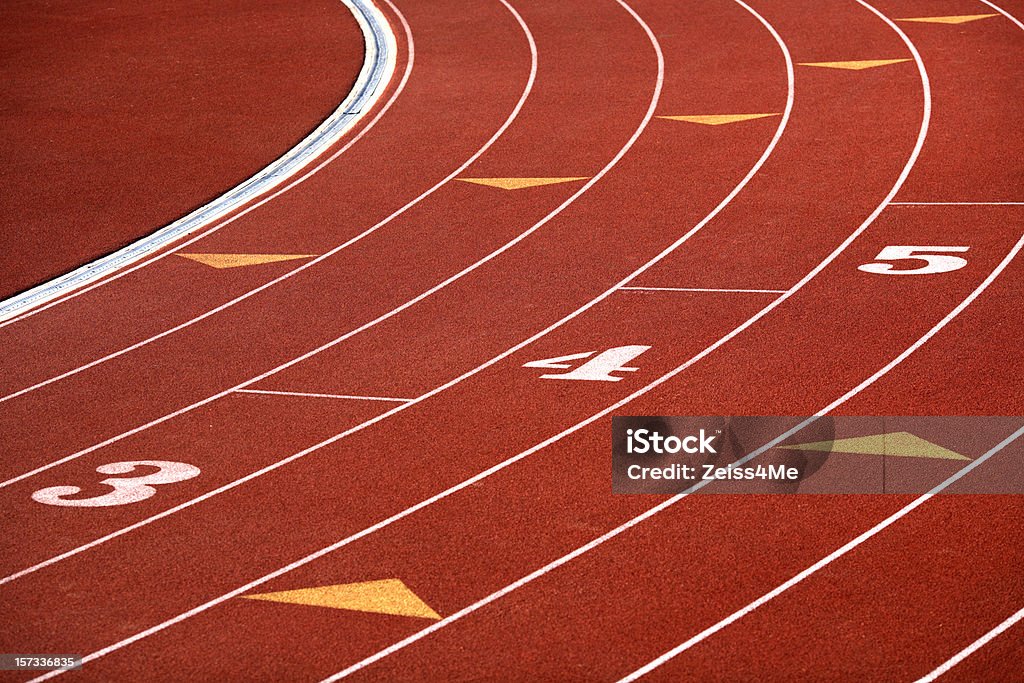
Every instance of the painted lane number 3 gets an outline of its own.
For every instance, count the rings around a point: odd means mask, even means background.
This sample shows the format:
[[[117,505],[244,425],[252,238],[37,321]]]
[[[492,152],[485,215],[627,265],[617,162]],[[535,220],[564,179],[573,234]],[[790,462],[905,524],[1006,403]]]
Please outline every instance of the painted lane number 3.
[[[80,493],[82,489],[77,486],[57,486],[41,489],[32,493],[32,499],[42,504],[70,507],[99,507],[123,505],[145,500],[155,495],[157,491],[153,486],[181,482],[198,476],[201,472],[199,468],[187,463],[157,460],[141,460],[112,463],[100,466],[96,471],[102,474],[119,475],[129,474],[141,466],[157,467],[157,471],[143,476],[127,477],[112,477],[102,480],[101,484],[111,487],[112,491],[98,496],[77,499],[65,498]]]
[[[920,275],[944,273],[961,269],[967,265],[967,260],[958,256],[946,255],[950,252],[967,252],[970,247],[962,246],[886,246],[877,254],[875,262],[859,265],[858,270],[873,274],[896,275]],[[924,261],[924,263],[914,268],[895,268],[891,261],[901,261],[904,260]]]

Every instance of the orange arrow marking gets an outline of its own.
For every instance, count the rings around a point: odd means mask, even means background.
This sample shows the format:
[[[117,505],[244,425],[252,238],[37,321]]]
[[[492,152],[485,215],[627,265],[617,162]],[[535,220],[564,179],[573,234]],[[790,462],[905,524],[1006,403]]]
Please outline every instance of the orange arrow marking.
[[[253,594],[240,596],[248,599],[393,615],[415,617],[437,620],[442,617],[418,597],[400,579],[385,579],[364,582],[323,586],[260,594]]]
[[[903,59],[865,60],[849,61],[822,62],[806,63],[799,63],[799,65],[806,66],[851,70],[862,70],[899,63],[910,61],[910,59],[905,58]]]
[[[509,190],[515,190],[539,186],[584,180],[589,179],[585,177],[524,177],[510,178],[457,178],[459,181]]]
[[[224,254],[202,253],[177,253],[178,256],[192,260],[214,268],[222,269],[256,265],[274,262],[312,258],[316,255],[301,254],[297,255],[273,254]]]
[[[781,115],[780,113],[764,113],[760,114],[729,114],[707,115],[660,116],[656,118],[694,123],[705,125],[715,126]]]

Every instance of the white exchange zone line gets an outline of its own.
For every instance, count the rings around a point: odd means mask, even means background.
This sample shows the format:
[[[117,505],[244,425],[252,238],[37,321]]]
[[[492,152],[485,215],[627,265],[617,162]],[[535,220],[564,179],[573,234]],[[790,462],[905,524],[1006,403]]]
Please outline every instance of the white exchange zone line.
[[[1024,202],[891,202],[895,206],[1024,206]]]
[[[339,399],[360,400],[371,401],[394,402],[406,403],[415,400],[408,398],[382,397],[377,396],[347,395],[303,392],[250,389],[238,389],[235,393],[282,396]]]
[[[352,13],[363,35],[365,54],[363,65],[350,93],[336,110],[297,145],[259,172],[206,205],[117,251],[49,281],[0,302],[0,328],[67,301],[159,260],[208,235],[238,218],[239,214],[162,253],[156,253],[173,242],[213,224],[295,176],[349,132],[373,107],[391,81],[397,62],[397,42],[388,21],[371,0],[340,0]],[[374,119],[350,141],[320,164],[283,188],[246,209],[243,214],[297,185],[344,152],[370,129],[389,107],[400,90],[401,86]],[[400,14],[389,1],[385,0],[403,22]]]
[[[651,291],[674,292],[690,292],[713,293],[776,293],[783,294],[788,290],[762,289],[741,289],[719,288],[700,288],[666,287],[630,286],[622,286],[619,290],[634,291]]]

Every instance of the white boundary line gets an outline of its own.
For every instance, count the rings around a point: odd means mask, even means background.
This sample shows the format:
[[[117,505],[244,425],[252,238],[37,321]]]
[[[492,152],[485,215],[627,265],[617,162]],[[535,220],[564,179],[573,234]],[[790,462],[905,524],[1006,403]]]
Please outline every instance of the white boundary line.
[[[1024,206],[1024,202],[891,202],[895,206]]]
[[[977,640],[922,678],[918,679],[915,683],[929,683],[933,682],[959,664],[964,660],[1020,621],[1024,618],[1024,608],[1015,613]]]
[[[915,202],[908,201],[904,202],[892,202],[893,205],[902,206],[1024,206],[1024,202],[1001,202],[997,201],[991,202]],[[1000,7],[987,0],[979,0],[984,4],[994,10],[1013,23],[1024,32],[1024,23]]]
[[[670,247],[595,300],[501,355],[419,398],[417,402],[442,391],[446,388],[494,364],[576,316],[617,291],[619,287],[645,271],[666,256],[719,213],[753,177],[774,150],[784,130],[792,109],[794,94],[793,62],[786,46],[773,27],[740,0],[736,0],[766,27],[780,46],[786,61],[788,90],[786,109],[774,136],[762,155],[733,191],[702,221]],[[266,582],[388,525],[456,492],[525,457],[528,452],[505,461],[460,484],[421,502],[377,524],[231,592],[209,601],[175,617],[86,656],[82,661],[92,661],[194,616]],[[625,0],[614,0],[621,6],[642,26],[656,53],[658,61],[658,77],[651,103],[643,122],[629,142],[602,172],[606,171],[625,154],[649,123],[657,106],[664,79],[664,59],[659,42],[650,28]],[[406,404],[324,442],[307,450],[317,449],[413,404]],[[40,681],[59,676],[63,671],[55,670],[34,679]],[[302,457],[302,452],[286,460]],[[589,182],[596,182],[597,176]]]
[[[641,291],[691,292],[718,293],[777,293],[782,294],[788,290],[762,289],[738,289],[716,288],[695,288],[673,287],[656,287],[634,286],[622,286],[619,290]]]
[[[410,402],[414,400],[409,398],[382,397],[372,396],[330,394],[320,393],[298,392],[271,390],[249,389],[238,389],[235,393],[282,396],[337,399],[345,399],[375,401],[394,402]]]
[[[98,286],[105,277],[127,266],[134,264],[181,238],[201,230],[258,197],[264,195],[300,172],[333,145],[370,111],[392,78],[396,64],[397,43],[387,20],[370,0],[340,0],[352,13],[363,35],[365,48],[364,62],[351,91],[334,112],[293,148],[251,177],[200,208],[125,247],[51,280],[0,302],[0,321],[8,321],[42,304],[55,303],[68,292],[90,285]]]

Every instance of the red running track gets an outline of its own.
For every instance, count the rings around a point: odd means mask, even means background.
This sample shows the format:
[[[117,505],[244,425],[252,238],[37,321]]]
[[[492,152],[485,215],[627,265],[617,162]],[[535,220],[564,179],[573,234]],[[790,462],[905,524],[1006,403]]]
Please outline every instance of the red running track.
[[[631,58],[633,117],[592,144],[622,148],[632,128],[643,132],[618,164],[539,230],[420,304],[255,386],[262,390],[416,397],[569,314],[565,324],[449,388],[264,474],[1,586],[21,650],[101,652],[75,676],[109,681],[159,673],[197,677],[322,678],[383,652],[357,674],[372,678],[616,679],[627,674],[771,590],[909,502],[895,497],[690,497],[576,557],[575,550],[651,508],[652,498],[608,495],[607,421],[581,424],[647,386],[623,411],[632,414],[810,414],[828,407],[851,413],[1019,412],[1020,357],[1010,352],[1019,333],[1018,208],[885,205],[895,190],[897,201],[943,201],[952,164],[976,174],[981,187],[995,188],[1020,154],[1007,144],[986,146],[960,162],[950,146],[989,135],[1004,109],[990,108],[967,124],[956,114],[969,104],[1005,94],[1000,61],[984,46],[1023,43],[1012,22],[977,23],[951,29],[893,24],[861,3],[745,7],[724,1],[715,11],[637,0],[635,18],[613,1],[581,12],[523,1],[515,4],[536,38],[540,65],[566,26],[561,10],[593,29],[566,62],[573,81],[588,77],[587,52],[620,64],[606,37]],[[668,679],[923,675],[1020,607],[1013,498],[932,500],[759,610],[682,652],[654,673]],[[234,393],[0,491],[21,535],[9,572],[152,515],[300,450],[386,409],[370,402]],[[202,336],[190,330],[158,353],[147,348],[87,374],[99,387],[129,385],[145,399],[122,417],[144,418],[225,383],[251,355],[198,356],[237,326],[268,321],[241,308]],[[773,135],[771,119],[715,129],[642,118],[648,102],[661,114],[719,111],[782,111],[787,71],[780,46],[797,62],[906,57],[908,62],[856,73],[797,66],[792,114],[762,167],[701,230],[629,284],[633,286],[777,289],[787,295],[619,290],[576,316],[575,311],[674,243],[734,187]],[[27,497],[37,487],[88,480],[97,464],[139,458],[138,453],[172,453],[204,473],[143,503],[84,516],[74,508],[41,509]],[[391,655],[388,647],[422,631],[421,621],[219,597],[393,576],[400,578],[448,619]],[[544,382],[525,361],[629,344],[650,345],[627,380],[610,384]],[[856,270],[889,244],[969,244],[969,267],[938,278],[880,278]],[[492,248],[513,234],[497,217],[527,223],[572,195],[506,197],[485,224]],[[409,232],[381,246],[381,258],[472,259],[473,255]],[[875,6],[888,18],[935,12],[935,4],[888,0]],[[530,99],[506,136],[522,127],[524,142],[560,109],[540,109],[531,130]],[[984,661],[999,680],[1014,676],[1013,648],[1003,645]],[[27,395],[75,404],[75,377]],[[39,419],[24,429],[25,469],[42,460],[48,449],[31,450]],[[180,388],[150,368],[162,358],[187,372]],[[271,331],[268,361],[294,353],[284,332]],[[288,328],[298,343],[329,320],[312,316]],[[520,586],[515,582],[565,556],[572,560]],[[656,50],[664,53],[664,90],[654,88]],[[346,286],[342,272],[324,269],[319,285]],[[731,72],[754,79],[728,91],[719,86]],[[104,412],[101,405],[82,408],[82,429]],[[75,446],[73,429],[57,427],[54,442]],[[459,482],[504,462],[503,468],[466,486]],[[709,65],[698,84],[684,65]],[[455,204],[479,213],[472,192]],[[275,292],[263,306],[289,310]]]

